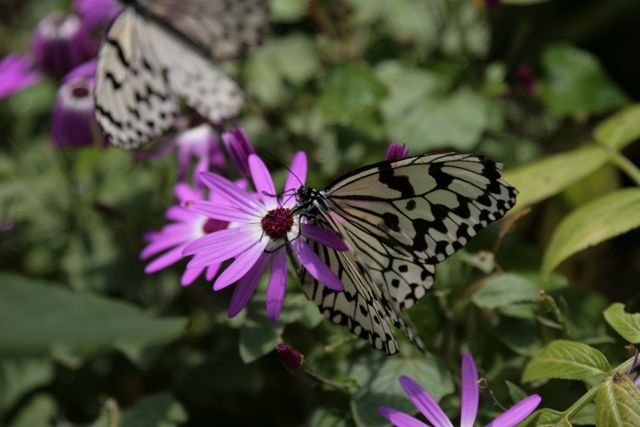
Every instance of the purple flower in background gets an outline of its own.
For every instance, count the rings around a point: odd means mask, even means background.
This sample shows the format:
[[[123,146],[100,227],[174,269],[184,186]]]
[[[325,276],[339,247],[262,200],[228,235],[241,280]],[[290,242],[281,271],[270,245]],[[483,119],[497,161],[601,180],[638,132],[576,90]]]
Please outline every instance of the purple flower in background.
[[[250,174],[248,160],[251,154],[255,154],[255,151],[247,134],[242,128],[236,128],[222,134],[223,143],[231,161],[240,174],[247,177]]]
[[[91,145],[99,133],[94,113],[93,91],[96,65],[95,61],[91,61],[76,68],[64,78],[63,82],[58,91],[52,113],[52,134],[54,145],[58,147],[81,146]]]
[[[281,343],[277,345],[276,350],[284,366],[290,371],[296,370],[302,366],[304,360],[304,356],[299,352],[292,347],[287,344]]]
[[[56,12],[43,19],[38,25],[32,39],[32,49],[35,64],[42,70],[57,78],[61,78],[77,66],[89,60],[94,56],[96,47],[90,36],[87,28],[77,15],[66,15]]]
[[[537,89],[537,82],[535,78],[533,70],[529,66],[525,65],[519,65],[516,71],[516,75],[520,83],[524,89],[526,93],[530,95],[535,93]]]
[[[212,165],[220,169],[225,167],[224,155],[219,144],[217,142],[212,127],[206,123],[187,130],[176,136],[173,142],[176,147],[181,179],[187,174],[192,157],[198,160],[195,167],[193,175],[194,182],[198,182],[200,172],[208,171]]]
[[[94,28],[101,25],[108,25],[120,12],[122,8],[120,4],[115,0],[74,0],[73,4],[74,8],[82,17],[84,21],[89,28]]]
[[[303,240],[302,236],[337,250],[347,250],[346,245],[338,236],[324,229],[303,223],[292,212],[296,202],[294,194],[304,182],[307,170],[306,154],[299,152],[294,157],[285,186],[284,198],[278,199],[272,179],[263,161],[255,153],[249,156],[249,169],[258,195],[251,194],[241,190],[229,180],[219,175],[207,172],[201,173],[201,179],[211,190],[225,199],[227,205],[201,201],[190,201],[185,204],[190,210],[216,220],[230,222],[229,228],[200,238],[185,248],[184,255],[195,255],[187,267],[201,267],[222,262],[234,258],[233,262],[219,275],[212,288],[217,291],[237,282],[233,293],[228,312],[229,317],[234,317],[244,308],[252,296],[263,273],[270,264],[271,268],[267,291],[266,308],[268,317],[273,320],[278,319],[285,296],[287,272],[287,246],[308,273],[330,289],[342,290],[343,286],[339,278]]]
[[[405,144],[401,144],[396,142],[392,142],[388,147],[385,158],[388,161],[392,161],[399,160],[408,156],[409,152],[409,148]]]
[[[38,72],[31,70],[31,62],[27,57],[23,57],[13,54],[9,54],[0,61],[0,99],[4,98],[12,94],[35,84],[40,80],[41,76]]]
[[[477,415],[479,396],[478,375],[476,366],[470,353],[465,353],[462,358],[461,377],[462,389],[460,427],[473,427]],[[434,427],[453,427],[453,424],[430,394],[412,379],[401,375],[400,382],[407,395],[416,407]],[[513,427],[532,413],[542,400],[537,394],[525,398],[491,421],[486,427]],[[398,427],[428,427],[428,425],[412,416],[387,406],[378,406],[378,412],[391,423]]]
[[[227,221],[211,219],[180,206],[183,202],[205,200],[203,189],[192,187],[185,183],[178,183],[175,187],[175,192],[178,202],[166,211],[165,217],[172,222],[163,227],[160,231],[147,233],[144,238],[149,242],[140,255],[141,259],[145,260],[162,253],[145,267],[145,273],[149,274],[154,273],[174,264],[183,258],[182,252],[187,245],[197,239],[211,233],[226,229],[228,225]],[[192,283],[206,270],[205,278],[212,281],[220,267],[220,263],[212,263],[206,266],[187,268],[182,275],[181,284],[186,287]],[[213,203],[223,205],[225,201],[212,192],[209,199]],[[239,188],[244,187],[241,182]]]

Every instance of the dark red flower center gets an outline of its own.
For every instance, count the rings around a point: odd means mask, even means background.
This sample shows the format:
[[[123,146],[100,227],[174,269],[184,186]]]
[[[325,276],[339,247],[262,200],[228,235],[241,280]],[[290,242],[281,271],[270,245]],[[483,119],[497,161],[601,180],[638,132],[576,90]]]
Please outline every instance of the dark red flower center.
[[[208,234],[225,229],[226,229],[229,223],[225,221],[209,218],[203,227],[203,231],[207,234]]]
[[[84,98],[90,95],[90,90],[88,87],[85,83],[80,83],[72,87],[71,91],[72,95],[76,98]]]
[[[261,223],[262,228],[266,235],[272,238],[277,239],[283,238],[292,228],[294,221],[293,217],[291,215],[291,210],[287,208],[277,208],[270,211],[262,218]]]

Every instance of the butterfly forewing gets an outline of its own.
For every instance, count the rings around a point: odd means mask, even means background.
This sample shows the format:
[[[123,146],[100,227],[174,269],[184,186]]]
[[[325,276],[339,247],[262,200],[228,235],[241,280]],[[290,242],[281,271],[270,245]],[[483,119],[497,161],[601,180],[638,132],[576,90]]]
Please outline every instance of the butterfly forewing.
[[[500,218],[515,204],[516,190],[500,178],[501,166],[481,157],[459,154],[442,154],[412,157],[393,162],[384,162],[364,168],[339,178],[323,192],[316,192],[312,202],[301,200],[309,220],[340,235],[347,245],[350,251],[330,256],[342,259],[350,258],[360,269],[347,269],[338,275],[350,283],[359,283],[351,291],[360,292],[364,289],[378,301],[383,313],[422,349],[422,344],[400,309],[412,306],[430,289],[434,281],[435,264],[443,260],[465,245],[472,236],[492,222]],[[330,290],[320,291],[307,285],[307,294],[313,290],[313,301],[322,308],[328,303],[318,295],[328,298],[330,306],[335,297]],[[335,259],[328,263],[337,272]]]
[[[155,15],[160,17],[197,43],[209,50],[213,58],[220,59],[227,59],[237,57],[245,53],[247,49],[259,44],[265,34],[270,18],[268,0],[147,0],[141,3]]]
[[[413,157],[394,162],[384,162],[339,180],[325,191],[332,210],[344,216],[346,227],[354,227],[356,223],[389,244],[402,249],[424,263],[434,264],[443,260],[465,245],[472,236],[492,222],[502,217],[515,203],[516,190],[500,178],[501,166],[491,161],[477,156],[454,154]]]
[[[178,110],[178,102],[170,88],[167,74],[154,49],[149,47],[154,45],[151,32],[143,19],[131,9],[126,9],[119,16],[109,30],[99,54],[95,88],[96,117],[106,137],[115,145],[125,148],[135,148],[169,129]]]

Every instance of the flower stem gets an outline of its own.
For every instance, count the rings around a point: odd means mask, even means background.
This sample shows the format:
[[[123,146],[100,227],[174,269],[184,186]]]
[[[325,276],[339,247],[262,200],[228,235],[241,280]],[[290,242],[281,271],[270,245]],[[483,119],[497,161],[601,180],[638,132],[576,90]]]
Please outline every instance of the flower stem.
[[[585,406],[593,400],[597,391],[601,384],[599,383],[590,388],[587,392],[570,407],[564,412],[564,418],[568,420],[572,417],[579,413]],[[632,357],[627,360],[611,371],[611,374],[618,372],[622,372],[626,373],[632,364],[635,357]]]
[[[617,151],[611,150],[609,154],[610,161],[613,163],[624,172],[640,187],[640,169],[632,162],[624,156]]]
[[[309,378],[314,381],[322,385],[327,386],[341,392],[346,394],[351,395],[351,390],[346,386],[324,377],[320,375],[309,370],[305,370],[304,374]]]

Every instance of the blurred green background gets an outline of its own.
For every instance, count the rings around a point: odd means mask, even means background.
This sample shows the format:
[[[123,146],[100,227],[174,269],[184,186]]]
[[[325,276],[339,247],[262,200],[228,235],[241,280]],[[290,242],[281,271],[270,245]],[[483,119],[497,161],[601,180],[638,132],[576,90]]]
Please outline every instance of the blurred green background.
[[[413,154],[446,149],[484,154],[505,164],[507,176],[521,191],[517,214],[478,236],[469,247],[439,266],[435,289],[408,313],[432,354],[428,359],[404,341],[401,355],[386,358],[323,319],[304,298],[292,273],[283,318],[274,324],[265,318],[262,291],[237,319],[226,319],[229,291],[214,293],[204,279],[184,289],[178,283],[184,263],[149,277],[139,256],[144,232],[162,227],[164,210],[172,203],[178,168],[172,156],[135,162],[131,153],[109,148],[55,149],[50,142],[50,114],[58,83],[50,79],[0,102],[0,424],[12,427],[61,426],[361,426],[385,425],[374,409],[379,403],[410,409],[396,380],[400,374],[412,375],[453,414],[458,408],[456,389],[461,351],[472,351],[484,379],[480,418],[486,422],[499,411],[492,398],[508,408],[524,391],[541,393],[544,407],[563,410],[584,393],[585,383],[529,381],[521,377],[527,361],[552,339],[565,338],[593,345],[617,363],[625,358],[624,341],[607,326],[601,314],[611,301],[622,301],[632,311],[640,308],[638,281],[640,272],[640,213],[632,163],[640,161],[640,112],[634,104],[640,96],[640,9],[637,0],[486,0],[272,0],[273,24],[265,43],[243,59],[224,65],[247,92],[248,103],[237,123],[245,128],[281,182],[287,172],[274,159],[289,159],[296,150],[305,150],[311,159],[309,184],[321,188],[341,173],[382,159],[391,139],[407,144]],[[0,53],[27,52],[34,27],[48,12],[71,9],[69,2],[56,0],[1,0],[0,5]],[[341,391],[315,383],[301,372],[288,373],[272,349],[283,340],[306,354],[306,369],[339,384]],[[590,407],[575,424],[592,424],[594,408]]]

